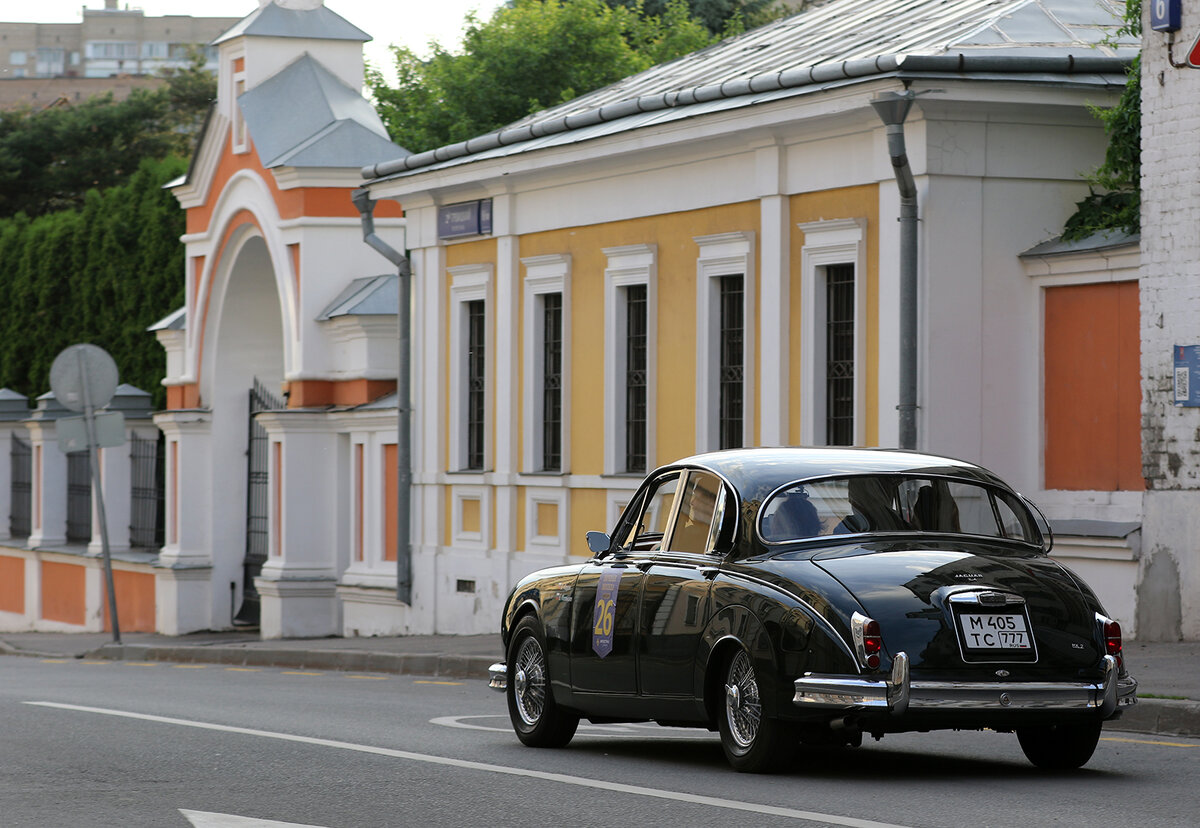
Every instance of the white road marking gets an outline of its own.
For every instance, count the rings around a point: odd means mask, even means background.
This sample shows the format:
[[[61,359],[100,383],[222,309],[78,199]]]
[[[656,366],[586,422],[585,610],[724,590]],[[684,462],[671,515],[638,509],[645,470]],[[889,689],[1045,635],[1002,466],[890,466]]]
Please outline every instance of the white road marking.
[[[479,762],[285,733],[110,709],[42,701],[27,701],[26,704],[49,708],[111,716],[219,732],[237,734],[357,752],[474,771],[535,779],[586,788],[665,800],[855,828],[906,828],[901,825],[722,798],[527,769],[502,766]]]
[[[684,739],[696,741],[711,741],[716,739],[715,735],[704,729],[669,727],[646,723],[632,723],[597,725],[581,722],[576,736],[620,738],[637,737],[655,739]],[[430,720],[431,724],[452,728],[504,733],[512,733],[512,728],[507,716],[500,714],[487,714],[485,715],[455,716],[438,717]],[[494,719],[501,720],[496,724],[483,724],[467,720]]]
[[[224,814],[180,809],[180,813],[196,828],[321,828],[320,826],[260,819],[228,814]]]

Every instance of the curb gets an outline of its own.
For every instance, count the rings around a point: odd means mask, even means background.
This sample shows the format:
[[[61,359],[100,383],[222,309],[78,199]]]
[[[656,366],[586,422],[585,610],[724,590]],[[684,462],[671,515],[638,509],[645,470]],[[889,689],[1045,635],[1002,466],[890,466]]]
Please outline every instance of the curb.
[[[206,647],[168,647],[141,645],[109,644],[87,653],[85,657],[113,660],[178,662],[183,663],[209,663],[242,666],[275,667],[355,672],[371,672],[410,675],[423,675],[452,678],[488,678],[488,667],[496,661],[496,657],[447,654],[408,654],[365,651],[262,649]]]
[[[1200,702],[1187,700],[1175,700],[1152,698],[1141,698],[1135,706],[1125,709],[1121,717],[1111,723],[1111,727],[1115,730],[1155,734],[1164,734],[1194,737],[1200,737]]]

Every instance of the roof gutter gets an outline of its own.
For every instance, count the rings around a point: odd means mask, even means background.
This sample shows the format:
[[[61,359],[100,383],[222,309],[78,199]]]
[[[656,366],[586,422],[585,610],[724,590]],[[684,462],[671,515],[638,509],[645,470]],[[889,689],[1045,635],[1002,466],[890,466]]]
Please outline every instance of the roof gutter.
[[[614,102],[591,110],[508,128],[428,151],[361,168],[364,179],[382,178],[546,136],[618,120],[632,115],[707,102],[843,80],[869,77],[903,70],[907,72],[1041,74],[1095,74],[1122,73],[1131,61],[1125,58],[1093,55],[1083,56],[1023,57],[992,55],[915,55],[896,54],[788,70],[732,80],[717,84],[672,91]]]

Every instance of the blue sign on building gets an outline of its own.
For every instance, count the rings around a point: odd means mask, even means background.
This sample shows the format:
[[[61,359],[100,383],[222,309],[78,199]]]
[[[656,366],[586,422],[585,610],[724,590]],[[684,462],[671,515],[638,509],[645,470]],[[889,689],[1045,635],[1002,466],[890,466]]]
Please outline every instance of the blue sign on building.
[[[1174,350],[1174,402],[1175,406],[1192,407],[1200,407],[1200,345],[1175,345]]]
[[[1181,0],[1151,0],[1151,28],[1156,31],[1172,32],[1177,31],[1181,28]]]
[[[470,236],[489,235],[492,231],[492,199],[479,200],[442,206],[438,207],[438,239],[446,239]]]

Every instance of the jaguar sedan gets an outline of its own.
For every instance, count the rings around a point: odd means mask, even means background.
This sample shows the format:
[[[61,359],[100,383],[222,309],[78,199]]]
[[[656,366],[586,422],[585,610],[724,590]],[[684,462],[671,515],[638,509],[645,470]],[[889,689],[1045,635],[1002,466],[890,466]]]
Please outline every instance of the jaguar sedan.
[[[595,723],[645,721],[718,730],[727,760],[739,771],[760,772],[781,768],[800,744],[859,745],[863,736],[940,729],[988,729],[1015,733],[1028,760],[1042,769],[1072,769],[1087,763],[1096,748],[1102,724],[1136,701],[1136,681],[1124,670],[1121,629],[1079,577],[1047,556],[1053,541],[1045,520],[1033,505],[984,468],[952,459],[899,451],[797,448],[733,450],[695,456],[653,471],[633,497],[611,533],[587,533],[592,559],[544,570],[519,580],[507,601],[500,626],[507,659],[491,668],[491,687],[506,692],[512,725],[523,744],[538,747],[566,746],[582,718]]]

